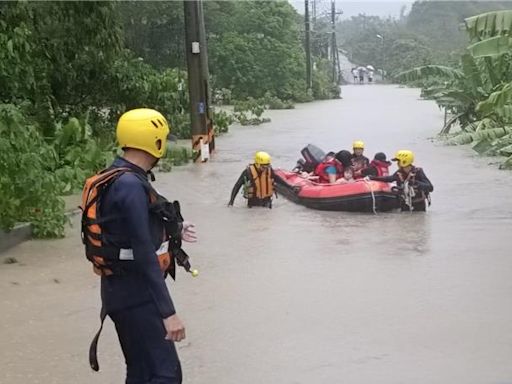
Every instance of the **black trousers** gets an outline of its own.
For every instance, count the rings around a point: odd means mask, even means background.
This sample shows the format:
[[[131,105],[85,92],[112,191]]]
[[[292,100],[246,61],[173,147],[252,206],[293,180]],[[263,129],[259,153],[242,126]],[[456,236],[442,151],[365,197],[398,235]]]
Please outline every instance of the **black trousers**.
[[[421,200],[423,201],[413,202],[413,212],[425,212],[426,210],[426,204],[425,200]],[[404,211],[410,211],[410,210],[409,206],[404,203],[406,202],[402,202],[401,205],[401,210]]]
[[[114,323],[125,359],[127,368],[125,384],[181,384],[183,379],[179,359],[173,342],[165,340],[166,332],[160,315],[153,303],[143,305],[118,312],[110,315]]]
[[[249,200],[248,198],[247,205],[250,209],[251,208],[255,206],[259,207],[263,207],[272,208],[272,199],[270,198],[262,199],[254,198],[250,198]]]

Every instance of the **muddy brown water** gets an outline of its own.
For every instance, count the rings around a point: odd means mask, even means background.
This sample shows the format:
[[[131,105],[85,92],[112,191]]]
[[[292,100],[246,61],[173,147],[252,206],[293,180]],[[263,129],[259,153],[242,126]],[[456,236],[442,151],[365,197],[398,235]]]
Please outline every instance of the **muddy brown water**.
[[[201,274],[196,280],[181,272],[176,283],[169,283],[176,306],[187,327],[187,340],[179,345],[186,383],[240,384],[245,383],[394,383],[496,383],[512,383],[512,259],[509,248],[512,219],[512,175],[488,165],[490,159],[476,157],[469,148],[447,147],[430,140],[441,127],[443,116],[432,102],[418,100],[418,90],[384,86],[348,86],[343,88],[343,99],[299,105],[292,111],[270,111],[271,123],[256,127],[239,127],[217,140],[218,152],[209,164],[176,168],[172,173],[159,175],[156,185],[161,192],[181,200],[185,216],[197,224],[201,242],[187,248]],[[108,322],[99,346],[101,372],[93,374],[87,364],[87,348],[98,324],[99,300],[98,281],[84,260],[76,221],[67,238],[56,241],[29,241],[1,256],[17,258],[18,264],[0,264],[0,342],[0,384],[123,383],[124,364],[112,324]],[[369,156],[380,150],[390,155],[397,149],[410,148],[434,184],[433,205],[427,214],[390,213],[376,215],[313,211],[279,198],[272,209],[246,209],[240,197],[232,209],[226,207],[232,186],[254,151],[264,149],[272,154],[274,166],[292,168],[302,146],[310,142],[330,151],[349,148],[353,139],[364,139]]]

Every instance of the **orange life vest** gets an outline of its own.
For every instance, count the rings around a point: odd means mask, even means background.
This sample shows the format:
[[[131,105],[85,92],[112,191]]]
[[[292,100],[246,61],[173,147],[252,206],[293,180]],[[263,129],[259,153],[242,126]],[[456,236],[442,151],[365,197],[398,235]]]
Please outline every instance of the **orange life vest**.
[[[82,202],[81,206],[82,214],[82,222],[81,231],[87,259],[93,264],[93,269],[95,273],[101,276],[108,276],[114,274],[116,269],[119,265],[119,261],[133,260],[133,253],[131,249],[121,249],[108,244],[102,231],[102,224],[114,218],[102,218],[100,214],[99,205],[104,191],[116,180],[123,174],[127,172],[134,172],[129,168],[125,167],[104,170],[86,180],[82,195]],[[175,267],[174,259],[169,247],[170,236],[163,225],[162,242],[159,248],[155,250],[161,269],[164,273],[170,273],[174,279]],[[153,205],[158,201],[160,197],[152,187],[147,183],[149,194],[150,204]]]
[[[258,170],[254,164],[248,165],[248,172],[251,178],[249,181],[250,184],[246,190],[244,197],[249,199],[253,198],[264,199],[271,198],[274,192],[273,185],[274,181],[272,177],[272,173],[271,168],[265,168],[262,172],[258,172]]]

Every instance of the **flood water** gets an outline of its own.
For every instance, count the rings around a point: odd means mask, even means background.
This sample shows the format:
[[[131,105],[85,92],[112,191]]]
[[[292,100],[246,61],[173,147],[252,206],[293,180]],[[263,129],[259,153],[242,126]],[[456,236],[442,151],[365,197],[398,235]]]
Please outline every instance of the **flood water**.
[[[181,272],[176,283],[168,282],[179,314],[187,325],[187,339],[179,345],[186,383],[202,384],[303,383],[314,384],[512,383],[512,258],[509,251],[512,222],[512,174],[487,164],[495,159],[478,158],[467,148],[442,146],[433,139],[442,125],[443,116],[433,102],[419,100],[419,90],[377,85],[343,87],[343,99],[298,105],[295,110],[268,112],[273,122],[256,127],[236,127],[217,141],[218,152],[210,163],[176,168],[171,173],[158,175],[157,188],[169,197],[181,199],[184,217],[196,223],[201,241],[187,248],[201,274],[195,279]],[[67,238],[56,241],[29,241],[1,256],[17,258],[18,264],[0,264],[0,344],[0,384],[31,383],[117,384],[123,382],[123,359],[112,324],[108,321],[99,345],[100,373],[94,373],[88,368],[87,349],[99,323],[99,282],[84,259],[77,219]],[[314,211],[279,198],[272,209],[246,209],[240,196],[232,208],[225,207],[234,183],[257,149],[270,152],[275,167],[292,168],[302,147],[310,142],[326,150],[349,149],[354,139],[365,140],[367,157],[383,150],[390,158],[397,149],[412,149],[416,155],[415,164],[422,167],[435,186],[431,208],[426,214],[388,213],[379,215]]]

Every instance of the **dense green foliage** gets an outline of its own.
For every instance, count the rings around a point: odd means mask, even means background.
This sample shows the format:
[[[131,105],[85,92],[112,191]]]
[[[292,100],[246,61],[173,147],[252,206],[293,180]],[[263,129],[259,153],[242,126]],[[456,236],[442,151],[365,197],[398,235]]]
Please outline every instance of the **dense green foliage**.
[[[122,37],[120,28],[115,17],[114,3],[72,2],[67,3],[45,2],[0,2],[0,104],[1,108],[0,123],[2,134],[0,172],[2,179],[0,186],[2,205],[0,220],[0,228],[10,229],[17,220],[32,221],[35,234],[39,236],[57,236],[63,234],[64,216],[64,204],[57,196],[76,190],[83,182],[85,176],[106,164],[107,158],[111,157],[111,146],[102,146],[100,137],[92,139],[92,131],[87,121],[92,109],[108,108],[113,90],[109,85],[114,83],[111,69],[121,50]],[[71,117],[78,116],[79,120]]]
[[[0,223],[3,228],[10,228],[18,221],[29,221],[34,223],[34,234],[38,236],[58,236],[63,234],[64,218],[62,214],[64,203],[55,193],[55,186],[58,181],[57,176],[50,172],[48,168],[55,167],[58,162],[58,156],[53,149],[43,139],[38,129],[27,120],[19,109],[11,104],[0,104],[0,163],[1,167],[0,178]]]
[[[303,22],[295,10],[289,3],[282,1],[208,1],[203,3],[208,45],[209,64],[213,92],[229,92],[232,99],[260,98],[269,93],[273,96],[283,100],[306,101],[312,98],[306,93],[305,74],[305,56],[301,30]],[[124,2],[120,5],[122,21],[124,27],[127,47],[147,62],[160,68],[175,67],[184,67],[184,23],[181,3],[177,2]],[[332,84],[321,81],[318,86],[320,95],[331,94]],[[318,76],[325,78],[328,74],[321,72]]]
[[[229,7],[229,20],[222,21],[222,16],[207,20],[207,30],[211,30],[209,34],[209,48],[210,68],[216,87],[230,89],[234,98],[262,97],[268,92],[282,99],[300,100],[304,98],[305,90],[305,62],[303,46],[299,38],[299,27],[293,7],[286,2],[256,1],[258,2],[230,2],[223,5],[224,8]],[[214,8],[212,3],[208,9]]]
[[[467,53],[461,56],[459,68],[452,68],[433,65],[415,68],[398,75],[398,79],[403,81],[432,79],[422,90],[422,95],[426,98],[432,99],[449,112],[450,117],[441,131],[447,135],[454,124],[460,126],[460,131],[449,137],[448,144],[472,144],[477,152],[489,155],[501,155],[509,158],[502,165],[506,168],[512,168],[512,44],[508,44],[512,37],[512,10],[487,13],[465,19],[465,25],[470,41]],[[505,40],[505,44],[496,42]]]
[[[142,57],[149,64],[158,69],[173,68],[185,69],[184,19],[182,2],[174,1],[121,1],[118,5],[124,32],[125,45],[138,57]]]
[[[0,3],[0,176],[0,192],[1,200],[0,229],[9,229],[19,220],[33,221],[35,234],[43,236],[61,235],[63,231],[64,206],[57,196],[78,191],[86,176],[107,165],[115,154],[113,139],[115,122],[121,113],[130,108],[149,107],[160,110],[170,122],[172,133],[180,138],[190,138],[189,109],[185,61],[183,3],[151,1],[97,2],[18,1]],[[234,120],[247,124],[265,121],[261,116],[263,107],[292,108],[292,101],[305,101],[311,99],[305,88],[305,67],[300,18],[292,6],[285,2],[241,2],[210,1],[203,3],[209,46],[213,96],[225,102],[238,102],[234,116],[221,111],[214,113],[214,127],[218,133],[225,132]],[[326,74],[320,69],[313,94],[323,98],[335,94]],[[188,160],[189,154],[182,150],[174,150],[162,161],[164,170]]]
[[[407,30],[404,21],[385,19],[373,16],[360,15],[340,23],[338,30],[342,47],[347,53],[352,62],[365,66],[370,64],[379,69],[383,68],[388,73],[404,70],[416,65],[428,64],[432,54],[432,50],[423,38]],[[384,37],[379,39],[378,35]]]

